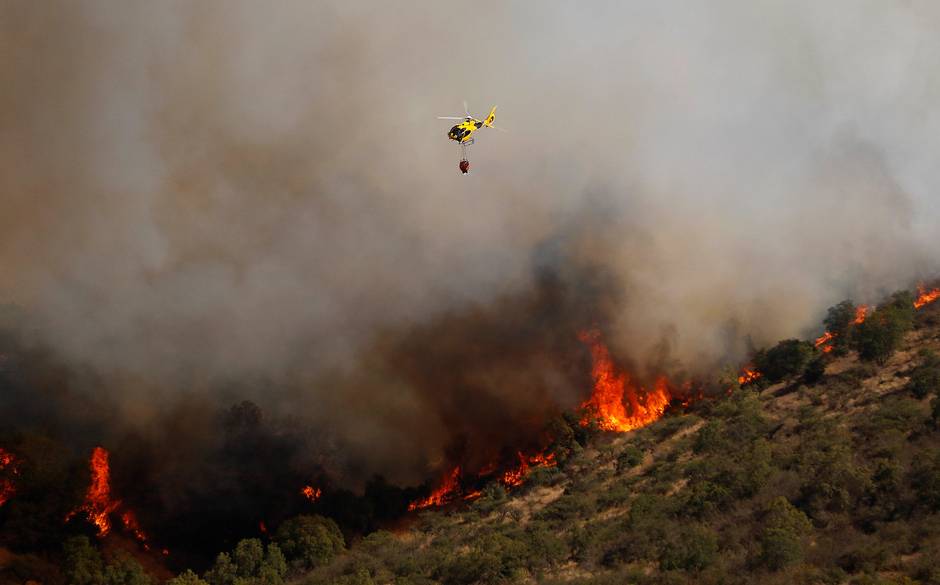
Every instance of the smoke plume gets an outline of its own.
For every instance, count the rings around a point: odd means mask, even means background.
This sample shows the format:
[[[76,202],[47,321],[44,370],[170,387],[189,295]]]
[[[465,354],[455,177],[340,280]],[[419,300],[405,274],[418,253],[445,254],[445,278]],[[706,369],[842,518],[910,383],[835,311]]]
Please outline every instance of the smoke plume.
[[[749,345],[812,332],[826,307],[848,296],[864,301],[938,271],[940,169],[933,158],[940,145],[940,9],[932,2],[601,2],[587,8],[563,2],[276,2],[85,2],[9,2],[0,14],[0,300],[23,308],[27,340],[70,368],[69,391],[9,393],[3,411],[79,430],[89,441],[133,435],[144,445],[186,445],[191,468],[220,447],[213,414],[245,398],[259,404],[274,427],[291,430],[292,446],[276,449],[297,472],[322,467],[351,485],[378,472],[398,482],[421,482],[456,450],[523,441],[555,413],[578,404],[588,392],[590,361],[575,333],[596,323],[605,330],[614,353],[637,368],[699,371],[743,358]],[[497,123],[509,132],[480,131],[467,178],[458,175],[456,150],[436,116],[460,114],[464,98],[477,116],[498,103]],[[161,452],[163,477],[191,477],[179,451]]]

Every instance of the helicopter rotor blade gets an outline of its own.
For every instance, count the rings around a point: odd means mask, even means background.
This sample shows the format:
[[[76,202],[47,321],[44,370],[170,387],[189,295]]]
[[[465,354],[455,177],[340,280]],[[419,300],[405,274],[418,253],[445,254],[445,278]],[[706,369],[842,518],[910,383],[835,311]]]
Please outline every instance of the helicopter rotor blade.
[[[437,119],[448,120],[465,120],[465,118],[463,117],[437,117]]]

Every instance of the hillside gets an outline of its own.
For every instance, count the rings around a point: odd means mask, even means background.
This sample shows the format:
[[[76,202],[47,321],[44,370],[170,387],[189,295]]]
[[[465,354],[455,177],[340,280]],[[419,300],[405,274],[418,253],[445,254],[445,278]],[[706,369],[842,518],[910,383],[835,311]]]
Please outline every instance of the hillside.
[[[394,532],[380,531],[360,540],[326,565],[291,582],[299,584],[442,583],[799,583],[940,583],[940,424],[936,386],[925,392],[910,385],[911,375],[930,358],[926,351],[940,351],[937,306],[919,312],[914,330],[906,335],[899,350],[880,366],[862,362],[854,352],[829,360],[821,378],[811,385],[801,381],[735,388],[726,399],[703,401],[630,434],[597,434],[558,467],[534,470],[523,488],[510,494],[496,484],[472,504],[423,512],[413,524]]]

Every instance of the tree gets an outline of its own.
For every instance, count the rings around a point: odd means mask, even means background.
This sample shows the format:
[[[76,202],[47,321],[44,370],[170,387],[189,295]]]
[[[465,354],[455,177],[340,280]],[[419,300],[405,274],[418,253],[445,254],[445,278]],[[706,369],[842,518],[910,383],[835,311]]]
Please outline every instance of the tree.
[[[665,570],[679,569],[689,571],[699,571],[711,565],[717,556],[718,550],[718,544],[717,537],[714,531],[706,527],[693,525],[688,527],[683,527],[676,538],[666,543],[660,560],[661,568]]]
[[[344,539],[337,525],[330,519],[314,515],[303,515],[285,521],[279,528],[276,534],[276,540],[287,559],[292,563],[307,568],[314,568],[329,563],[335,555],[342,551],[345,545]]]
[[[838,304],[829,308],[824,323],[826,330],[833,334],[832,345],[834,355],[844,355],[850,347],[850,330],[856,316],[856,308],[853,300],[844,300]]]
[[[928,351],[924,353],[924,360],[922,364],[916,367],[912,373],[908,386],[908,388],[916,398],[921,399],[925,397],[930,393],[940,391],[940,358],[934,352]]]
[[[63,546],[65,558],[64,571],[68,581],[72,585],[98,585],[103,580],[103,563],[100,555],[86,536],[77,536],[66,540]]]
[[[234,585],[237,574],[237,570],[228,553],[219,553],[213,566],[204,576],[205,580],[211,585]]]
[[[208,585],[208,583],[202,579],[199,578],[195,573],[190,570],[187,570],[167,582],[166,585]]]
[[[767,510],[763,528],[760,539],[761,545],[761,559],[771,570],[778,570],[802,560],[804,555],[803,546],[803,539],[813,527],[804,513],[792,506],[784,497],[780,496],[770,502]]]
[[[853,343],[861,359],[875,362],[882,366],[891,357],[902,341],[904,336],[913,326],[914,315],[913,298],[909,292],[901,291],[893,295],[890,300],[883,304],[861,324],[857,326],[853,339]]]
[[[808,364],[815,354],[815,349],[811,343],[794,339],[789,339],[780,342],[772,348],[760,351],[755,357],[754,362],[757,369],[767,381],[773,383],[788,379],[792,379],[802,374]]]
[[[104,585],[153,585],[154,579],[146,573],[140,564],[134,559],[128,556],[121,556],[116,559],[106,566],[101,584]]]

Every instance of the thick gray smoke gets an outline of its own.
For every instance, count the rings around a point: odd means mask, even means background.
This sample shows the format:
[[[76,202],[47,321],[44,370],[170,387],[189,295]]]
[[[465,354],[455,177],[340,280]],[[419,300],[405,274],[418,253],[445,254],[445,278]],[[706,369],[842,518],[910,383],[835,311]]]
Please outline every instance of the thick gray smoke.
[[[133,425],[143,426],[181,392],[213,387],[213,380],[265,380],[246,394],[266,407],[328,425],[343,446],[373,455],[372,469],[416,468],[443,455],[454,406],[441,410],[417,358],[402,366],[401,347],[433,348],[433,339],[409,346],[410,333],[460,337],[468,322],[499,323],[498,307],[517,307],[506,299],[537,296],[545,268],[564,275],[601,274],[610,293],[595,298],[617,354],[642,362],[661,352],[688,366],[741,357],[747,335],[757,344],[811,332],[826,307],[848,296],[865,301],[940,270],[940,206],[933,187],[940,183],[940,7],[934,2],[829,1],[543,2],[171,2],[4,2],[0,12],[0,300],[21,305],[33,316],[37,339],[106,380],[97,390],[116,402]],[[482,131],[472,153],[473,173],[462,178],[441,115],[458,115],[466,98],[477,116],[498,103],[497,123],[510,132]],[[530,395],[562,405],[576,404],[581,391],[562,384],[545,352],[535,350],[519,363],[529,372],[547,372]],[[509,395],[521,386],[503,362],[496,372],[476,364],[474,386]],[[461,367],[450,356],[432,367]]]

